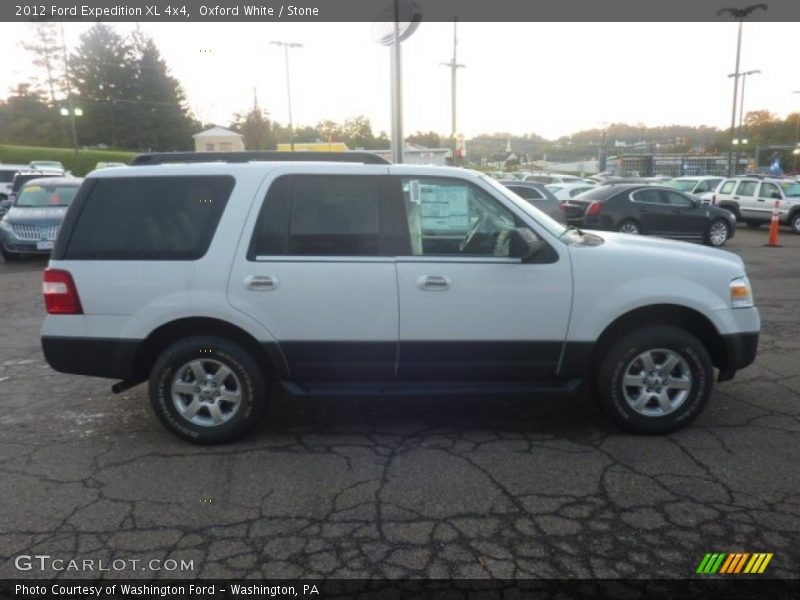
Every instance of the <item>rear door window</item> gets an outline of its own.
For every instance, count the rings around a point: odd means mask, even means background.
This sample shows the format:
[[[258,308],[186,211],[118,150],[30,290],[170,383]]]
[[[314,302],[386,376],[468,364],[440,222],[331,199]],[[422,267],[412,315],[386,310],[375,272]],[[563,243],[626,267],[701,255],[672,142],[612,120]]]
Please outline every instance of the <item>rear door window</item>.
[[[395,240],[390,231],[391,204],[387,196],[387,180],[385,176],[365,175],[304,175],[279,177],[271,186],[258,217],[247,259],[253,260],[260,256],[313,256],[346,257],[383,256],[393,254]]]
[[[738,186],[736,194],[740,196],[744,196],[751,197],[755,196],[755,193],[758,182],[754,181],[741,181]]]
[[[201,258],[207,251],[235,183],[233,176],[183,176],[102,178],[95,180],[87,196],[74,208],[78,209],[64,258],[75,260],[193,260]]]

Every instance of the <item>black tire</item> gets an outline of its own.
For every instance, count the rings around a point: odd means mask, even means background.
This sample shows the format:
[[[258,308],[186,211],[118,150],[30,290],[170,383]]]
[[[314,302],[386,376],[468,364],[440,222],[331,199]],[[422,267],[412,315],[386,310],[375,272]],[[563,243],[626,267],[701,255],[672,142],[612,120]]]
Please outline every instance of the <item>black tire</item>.
[[[762,224],[762,222],[758,221],[745,221],[745,224],[750,228],[754,229],[758,229]]]
[[[635,220],[631,219],[626,219],[618,224],[617,231],[627,233],[631,235],[641,235],[641,228],[639,224]],[[629,231],[622,231],[627,228],[632,228],[636,231],[631,230]]]
[[[714,388],[714,368],[707,350],[693,335],[682,329],[670,326],[654,326],[629,333],[618,340],[605,355],[599,367],[594,387],[602,410],[620,428],[631,433],[644,434],[662,434],[674,431],[688,424],[702,412],[708,402]],[[681,403],[669,413],[653,416],[641,413],[632,406],[627,398],[631,396],[634,388],[623,386],[622,381],[627,371],[634,369],[640,364],[639,357],[650,350],[658,357],[661,350],[671,351],[685,362],[675,369],[685,368],[690,375],[688,391]],[[660,410],[656,408],[644,406],[642,410]],[[654,397],[646,402],[658,404]]]
[[[800,234],[800,211],[796,211],[789,216],[788,223],[791,229],[794,234]]]
[[[241,438],[263,417],[267,402],[267,389],[264,374],[254,358],[238,345],[224,338],[212,336],[197,336],[177,341],[164,350],[156,361],[150,373],[149,388],[151,403],[156,414],[166,428],[178,436],[193,443],[206,445],[231,442]],[[227,367],[232,373],[222,382],[217,384],[221,394],[231,391],[240,395],[238,407],[234,410],[221,399],[210,397],[212,392],[203,388],[203,395],[208,392],[209,396],[191,395],[193,399],[207,406],[196,411],[196,418],[211,420],[210,404],[219,403],[220,410],[226,420],[218,424],[196,424],[180,413],[172,396],[173,379],[181,375],[178,369],[192,378],[191,370],[182,368],[192,361],[200,361],[210,368],[218,363]],[[180,402],[190,403],[189,393],[178,397]]]
[[[730,237],[731,231],[731,226],[723,219],[719,218],[712,221],[706,232],[704,241],[707,245],[715,247],[723,247]],[[722,232],[720,231],[718,236],[712,236],[712,230],[721,226],[724,226],[724,239],[722,236]]]

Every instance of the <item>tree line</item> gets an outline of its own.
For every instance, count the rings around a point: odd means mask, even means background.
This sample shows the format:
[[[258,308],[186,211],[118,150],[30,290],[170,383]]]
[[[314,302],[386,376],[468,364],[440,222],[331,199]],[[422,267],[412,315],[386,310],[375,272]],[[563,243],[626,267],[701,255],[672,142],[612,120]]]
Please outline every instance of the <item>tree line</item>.
[[[37,146],[66,147],[72,145],[69,121],[60,112],[69,108],[69,98],[83,113],[78,119],[78,142],[81,147],[95,147],[137,151],[169,151],[193,149],[192,134],[216,124],[199,122],[191,112],[180,82],[172,76],[155,42],[138,28],[124,36],[108,25],[100,22],[83,34],[73,52],[67,55],[59,25],[51,22],[33,23],[30,37],[21,46],[31,54],[34,68],[29,79],[18,84],[0,104],[0,143]],[[683,153],[725,153],[730,146],[730,130],[707,127],[666,126],[654,127],[616,123],[603,128],[590,129],[551,141],[535,134],[513,135],[508,133],[482,134],[467,141],[468,157],[474,162],[502,158],[510,138],[512,150],[522,159],[581,160],[597,156],[604,147],[608,154],[624,153],[630,145],[645,142],[652,151]],[[359,115],[338,122],[329,120],[294,128],[294,142],[342,142],[352,149],[379,150],[391,147],[386,132],[374,133],[369,118]],[[221,125],[241,133],[248,150],[269,150],[291,140],[289,127],[271,119],[268,111],[256,104],[235,114],[231,123]],[[743,137],[749,138],[749,145],[796,144],[798,113],[782,119],[766,110],[747,112]],[[426,147],[449,147],[452,140],[433,131],[415,133],[405,138],[408,143]]]
[[[192,134],[214,125],[220,125],[242,133],[247,150],[274,150],[279,143],[288,143],[291,138],[289,127],[270,119],[268,111],[256,105],[235,115],[229,124],[200,123],[192,114],[179,81],[172,76],[154,40],[138,29],[124,37],[108,24],[98,23],[82,35],[74,51],[67,55],[59,27],[56,23],[43,22],[32,25],[31,35],[21,46],[31,54],[34,68],[28,80],[19,83],[0,104],[0,143],[38,146],[67,147],[72,145],[70,119],[61,114],[74,104],[83,113],[77,117],[79,146],[139,151],[169,151],[193,149]],[[385,131],[375,135],[368,117],[360,115],[339,122],[324,119],[314,126],[299,126],[294,131],[294,142],[344,142],[348,147],[370,150],[390,148],[390,141]],[[429,132],[408,136],[409,143],[439,143],[438,134]]]

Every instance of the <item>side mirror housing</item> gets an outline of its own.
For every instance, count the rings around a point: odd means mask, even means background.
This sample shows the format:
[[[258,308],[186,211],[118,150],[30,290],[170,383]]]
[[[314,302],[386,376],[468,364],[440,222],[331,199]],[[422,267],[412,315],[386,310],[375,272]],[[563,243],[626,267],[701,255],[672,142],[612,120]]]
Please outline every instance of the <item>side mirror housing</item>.
[[[523,260],[527,260],[534,256],[543,249],[546,245],[544,241],[537,238],[537,237],[529,228],[515,228],[510,231],[509,236],[509,256],[512,258],[519,258]]]

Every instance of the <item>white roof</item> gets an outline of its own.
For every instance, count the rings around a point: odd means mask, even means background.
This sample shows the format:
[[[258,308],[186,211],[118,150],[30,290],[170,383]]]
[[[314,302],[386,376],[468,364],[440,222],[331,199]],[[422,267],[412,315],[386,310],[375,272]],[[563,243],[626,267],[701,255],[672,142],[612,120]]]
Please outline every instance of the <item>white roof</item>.
[[[194,138],[201,137],[233,136],[242,137],[242,135],[236,132],[220,127],[213,127],[209,129],[198,133],[193,135]]]

